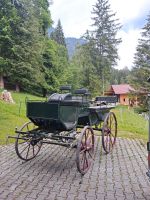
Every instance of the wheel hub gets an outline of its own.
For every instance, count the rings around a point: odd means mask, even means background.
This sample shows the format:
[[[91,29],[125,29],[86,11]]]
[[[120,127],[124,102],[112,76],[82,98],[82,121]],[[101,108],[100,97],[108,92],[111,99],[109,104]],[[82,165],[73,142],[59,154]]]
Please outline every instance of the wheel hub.
[[[30,144],[33,146],[34,146],[40,141],[38,140],[31,140]]]

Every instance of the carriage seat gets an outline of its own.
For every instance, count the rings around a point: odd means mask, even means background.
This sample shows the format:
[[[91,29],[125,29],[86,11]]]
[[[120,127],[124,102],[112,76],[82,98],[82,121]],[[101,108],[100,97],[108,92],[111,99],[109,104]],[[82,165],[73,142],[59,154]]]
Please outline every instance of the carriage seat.
[[[52,94],[48,99],[48,103],[49,102],[58,101],[56,102],[60,101],[71,100],[72,98],[72,97],[71,93],[59,94],[60,93],[56,93]]]

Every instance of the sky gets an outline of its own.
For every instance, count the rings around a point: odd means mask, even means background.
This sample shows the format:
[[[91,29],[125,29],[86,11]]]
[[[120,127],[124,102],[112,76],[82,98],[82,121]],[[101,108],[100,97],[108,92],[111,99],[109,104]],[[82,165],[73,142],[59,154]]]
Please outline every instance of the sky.
[[[140,38],[141,34],[141,29],[146,22],[147,17],[150,12],[150,0],[109,0],[112,12],[116,13],[116,17],[122,25],[122,29],[118,33],[118,37],[122,37],[122,42],[118,48],[118,52],[120,60],[118,62],[116,68],[121,69],[125,67],[132,68],[133,64],[133,58],[136,51],[136,47],[138,43],[138,39]],[[80,38],[86,31],[91,29],[92,20],[91,19],[92,15],[91,13],[94,5],[96,4],[97,0],[53,0],[53,5],[49,6],[54,24],[54,28],[60,18],[63,29],[65,37],[73,37]]]

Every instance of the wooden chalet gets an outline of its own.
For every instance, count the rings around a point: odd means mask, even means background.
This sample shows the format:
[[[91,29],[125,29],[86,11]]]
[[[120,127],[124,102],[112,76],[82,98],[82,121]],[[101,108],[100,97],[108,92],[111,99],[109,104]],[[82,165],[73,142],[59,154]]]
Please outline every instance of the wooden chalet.
[[[106,93],[105,91],[105,95],[109,96],[113,96],[116,95],[118,99],[118,102],[122,105],[129,105],[133,104],[137,105],[137,99],[136,94],[134,97],[133,93],[135,92],[135,89],[128,84],[122,84],[118,85],[111,85],[109,90]]]

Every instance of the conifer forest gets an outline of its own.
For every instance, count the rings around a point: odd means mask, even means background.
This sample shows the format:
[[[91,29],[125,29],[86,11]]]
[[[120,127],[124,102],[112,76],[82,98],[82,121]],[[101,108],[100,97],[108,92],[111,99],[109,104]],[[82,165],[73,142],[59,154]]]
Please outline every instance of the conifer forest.
[[[84,33],[82,37],[85,41],[82,45],[78,45],[74,53],[70,59],[62,26],[60,18],[55,28],[53,25],[53,17],[51,14],[51,6],[53,2],[49,0],[1,0],[0,3],[0,80],[2,84],[6,77],[10,84],[13,85],[15,90],[28,92],[32,94],[45,95],[47,92],[52,93],[58,90],[61,85],[72,85],[73,88],[88,88],[93,96],[99,94],[100,95],[112,84],[128,83],[132,85],[137,89],[142,88],[149,88],[149,84],[147,83],[147,79],[150,75],[150,15],[147,16],[145,25],[142,29],[142,34],[140,39],[139,39],[134,58],[134,63],[131,69],[125,68],[119,70],[115,68],[119,59],[118,52],[118,47],[122,40],[117,34],[121,29],[122,25],[117,18],[115,13],[112,11],[108,0],[97,0],[96,4],[91,9],[91,14],[92,24],[91,28]],[[54,30],[52,32],[48,31],[52,29]]]

